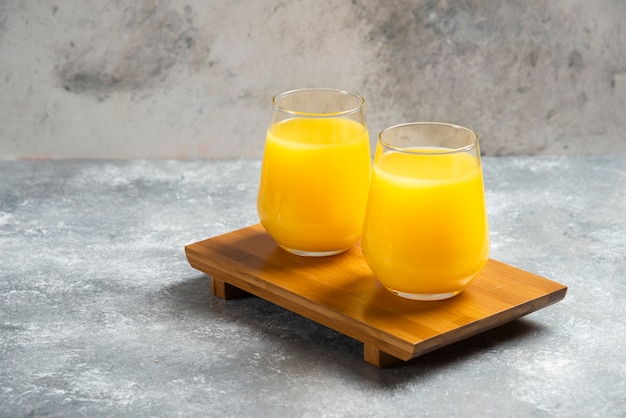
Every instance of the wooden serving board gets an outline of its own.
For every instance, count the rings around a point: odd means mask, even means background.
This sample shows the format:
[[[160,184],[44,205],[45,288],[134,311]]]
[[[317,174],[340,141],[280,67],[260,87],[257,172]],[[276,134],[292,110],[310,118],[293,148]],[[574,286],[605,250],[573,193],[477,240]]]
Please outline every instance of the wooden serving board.
[[[261,225],[252,226],[185,246],[186,256],[192,267],[212,276],[212,294],[225,299],[231,299],[247,292],[260,297],[362,342],[365,361],[380,367],[411,359],[503,324],[562,300],[567,290],[566,286],[497,261],[490,259],[485,268],[464,292],[450,299],[432,302],[406,300],[390,293],[377,281],[363,258],[359,245],[340,255],[318,258],[297,256],[280,249]]]

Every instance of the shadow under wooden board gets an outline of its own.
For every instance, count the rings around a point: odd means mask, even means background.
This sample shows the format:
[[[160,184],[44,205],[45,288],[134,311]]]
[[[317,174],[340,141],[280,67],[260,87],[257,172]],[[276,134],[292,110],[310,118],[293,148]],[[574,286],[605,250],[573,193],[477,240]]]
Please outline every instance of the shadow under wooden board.
[[[250,293],[333,329],[364,343],[364,361],[380,367],[411,359],[483,332],[555,303],[563,299],[567,290],[566,286],[500,262],[490,259],[484,269],[462,293],[450,299],[434,302],[409,301],[390,293],[376,279],[363,258],[359,245],[342,254],[322,258],[297,256],[280,249],[261,225],[257,224],[185,246],[185,252],[190,265],[212,277],[212,294],[224,299],[234,298],[246,292]]]

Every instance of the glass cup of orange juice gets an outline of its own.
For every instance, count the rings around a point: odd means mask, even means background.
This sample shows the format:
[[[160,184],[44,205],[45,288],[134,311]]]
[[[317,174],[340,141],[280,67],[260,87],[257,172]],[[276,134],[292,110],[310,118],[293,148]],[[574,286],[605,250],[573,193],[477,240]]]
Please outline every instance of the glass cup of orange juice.
[[[275,96],[272,101],[272,116],[266,138],[257,203],[257,210],[260,221],[266,230],[282,248],[292,253],[303,256],[328,256],[343,252],[351,248],[361,236],[371,172],[371,155],[364,100],[360,95],[340,90],[315,88],[289,91]]]
[[[487,262],[490,244],[478,136],[475,132],[467,128],[447,123],[416,123],[400,124],[383,130],[379,135],[374,160],[374,164],[362,238],[362,249],[365,260],[378,280],[392,293],[405,298],[417,300],[440,300],[456,296],[478,275]]]

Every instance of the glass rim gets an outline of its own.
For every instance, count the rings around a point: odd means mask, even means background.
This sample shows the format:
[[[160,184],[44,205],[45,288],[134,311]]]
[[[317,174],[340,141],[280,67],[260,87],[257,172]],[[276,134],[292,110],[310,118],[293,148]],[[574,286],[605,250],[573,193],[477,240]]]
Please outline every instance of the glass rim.
[[[356,113],[365,107],[365,101],[364,97],[358,94],[344,90],[331,88],[302,88],[300,89],[294,89],[275,95],[272,99],[272,104],[279,110],[293,116],[316,117],[332,117],[348,115]],[[287,96],[306,92],[323,92],[336,93],[340,95],[349,96],[357,99],[358,103],[356,107],[341,111],[335,112],[328,112],[322,113],[298,111],[284,107],[279,104],[279,100]]]
[[[394,125],[384,129],[378,134],[378,141],[385,147],[398,152],[417,155],[438,155],[453,154],[461,152],[465,152],[477,147],[479,142],[479,135],[473,130],[464,126],[452,123],[444,122],[409,122]],[[422,151],[404,147],[393,145],[383,139],[384,134],[389,131],[400,128],[408,127],[410,126],[438,126],[459,129],[469,133],[472,138],[471,143],[465,146],[456,148],[433,148],[428,151]]]

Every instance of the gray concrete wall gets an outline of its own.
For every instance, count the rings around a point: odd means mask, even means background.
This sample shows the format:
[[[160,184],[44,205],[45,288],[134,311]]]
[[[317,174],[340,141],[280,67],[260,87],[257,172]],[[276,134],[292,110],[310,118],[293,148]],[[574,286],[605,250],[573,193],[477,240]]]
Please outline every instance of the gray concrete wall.
[[[335,87],[359,92],[366,98],[371,136],[389,125],[416,120],[450,121],[472,127],[480,134],[484,154],[626,153],[626,0],[435,1],[383,0],[265,0],[154,0],[150,1],[0,0],[0,158],[164,158],[259,157],[262,151],[271,97],[282,91],[304,87]]]

